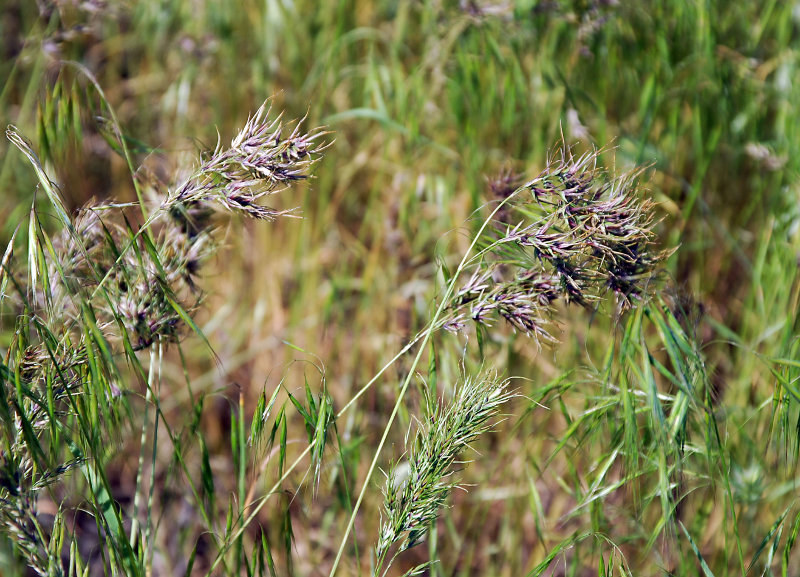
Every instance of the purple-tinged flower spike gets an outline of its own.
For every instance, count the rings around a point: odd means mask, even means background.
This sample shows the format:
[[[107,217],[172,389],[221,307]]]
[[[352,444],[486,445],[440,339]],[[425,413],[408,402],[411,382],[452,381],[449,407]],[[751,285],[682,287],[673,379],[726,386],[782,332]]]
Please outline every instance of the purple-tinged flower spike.
[[[219,146],[188,179],[167,194],[142,228],[131,224],[122,205],[87,206],[73,223],[74,232],[64,229],[55,240],[57,264],[52,263],[50,277],[55,279],[48,318],[55,324],[68,320],[76,321],[81,306],[73,302],[79,293],[81,299],[90,299],[100,328],[106,337],[115,342],[126,335],[135,350],[147,349],[155,342],[175,342],[180,338],[186,315],[191,315],[200,303],[201,294],[196,281],[201,267],[215,250],[212,217],[218,211],[238,212],[261,220],[271,220],[290,211],[279,211],[257,204],[262,197],[283,190],[295,181],[308,178],[310,166],[319,159],[327,144],[318,141],[326,134],[321,128],[302,134],[299,122],[288,135],[280,117],[269,122],[269,110],[265,104],[252,116],[226,150]]]
[[[464,330],[468,320],[489,327],[494,316],[500,316],[518,330],[540,341],[555,341],[547,328],[552,323],[552,304],[559,300],[593,308],[609,290],[615,294],[620,313],[645,298],[649,282],[658,274],[660,263],[672,253],[653,249],[654,205],[650,200],[640,198],[637,183],[642,171],[638,168],[610,179],[605,171],[597,167],[598,150],[575,158],[569,149],[562,149],[559,156],[551,159],[546,168],[534,179],[512,192],[505,191],[501,196],[503,204],[495,213],[496,225],[486,239],[481,239],[481,260],[464,286],[455,293],[442,326],[451,331]],[[498,196],[497,185],[490,185],[493,196]]]
[[[229,149],[223,149],[219,144],[211,156],[181,185],[169,194],[162,207],[185,227],[196,228],[198,218],[201,226],[210,208],[224,209],[262,220],[273,220],[281,215],[290,214],[293,210],[280,211],[259,204],[260,198],[279,192],[294,181],[308,178],[309,167],[317,161],[328,144],[319,140],[328,133],[320,128],[304,134],[300,131],[301,119],[288,136],[283,136],[286,129],[279,116],[272,121],[268,120],[270,110],[265,102],[232,141]]]

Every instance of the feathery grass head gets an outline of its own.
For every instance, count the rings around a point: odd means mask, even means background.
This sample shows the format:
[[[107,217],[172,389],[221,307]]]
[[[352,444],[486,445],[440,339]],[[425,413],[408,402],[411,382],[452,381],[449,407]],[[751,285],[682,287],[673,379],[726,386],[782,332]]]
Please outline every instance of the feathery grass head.
[[[500,406],[515,395],[507,391],[507,381],[499,381],[496,376],[485,374],[475,378],[467,378],[456,386],[453,399],[448,403],[433,403],[433,410],[424,420],[418,423],[415,436],[407,455],[407,468],[401,470],[397,463],[393,464],[388,474],[384,492],[385,514],[375,552],[377,560],[375,574],[381,569],[392,546],[398,545],[393,557],[419,543],[445,504],[451,490],[459,485],[453,477],[459,466],[465,463],[458,457],[480,435],[489,429],[489,421],[497,412]]]
[[[320,157],[327,145],[319,140],[327,133],[320,129],[302,134],[299,122],[287,137],[283,135],[286,130],[280,116],[269,122],[270,110],[265,103],[232,141],[230,148],[224,150],[220,145],[212,154],[191,176],[167,196],[162,207],[179,220],[187,220],[191,222],[214,205],[235,213],[241,213],[257,219],[272,220],[291,211],[280,211],[258,204],[259,199],[277,192],[294,181],[308,178],[308,170]]]
[[[497,219],[492,231],[483,242],[481,261],[468,281],[454,295],[444,327],[452,331],[463,330],[469,320],[488,326],[497,315],[519,330],[539,341],[555,341],[550,332],[552,304],[559,300],[592,308],[609,291],[615,295],[619,311],[624,311],[646,298],[648,284],[657,275],[660,264],[671,252],[653,249],[654,221],[652,200],[641,199],[637,184],[640,168],[610,178],[597,164],[599,150],[576,157],[565,147],[537,177],[511,192],[501,186],[510,179],[505,176],[491,187],[502,202],[494,214]]]
[[[196,274],[215,249],[212,218],[216,212],[237,213],[263,220],[271,220],[293,211],[280,211],[258,204],[262,197],[279,192],[298,180],[308,178],[310,168],[319,158],[327,145],[321,141],[326,132],[318,128],[304,134],[299,121],[289,133],[281,118],[271,119],[265,102],[233,139],[229,149],[218,146],[183,183],[163,195],[143,226],[134,225],[122,204],[87,205],[54,239],[54,256],[50,259],[49,274],[51,281],[46,289],[47,317],[53,324],[76,321],[84,303],[90,302],[105,336],[117,339],[126,331],[135,349],[147,348],[156,341],[173,342],[179,338],[186,317],[201,303]],[[29,144],[11,128],[8,136],[32,161],[39,162]],[[50,182],[56,202],[59,196],[56,185]]]

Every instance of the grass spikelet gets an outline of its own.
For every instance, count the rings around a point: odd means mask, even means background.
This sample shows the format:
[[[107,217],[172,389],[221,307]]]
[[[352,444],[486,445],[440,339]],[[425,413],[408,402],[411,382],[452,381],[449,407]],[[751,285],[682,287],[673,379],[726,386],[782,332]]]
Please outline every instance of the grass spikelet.
[[[458,458],[476,438],[489,429],[489,422],[501,406],[515,395],[507,391],[507,381],[499,381],[496,376],[485,374],[478,377],[467,377],[455,387],[454,396],[449,402],[432,403],[433,411],[419,422],[405,464],[393,463],[388,473],[384,491],[385,516],[382,522],[378,543],[375,549],[376,563],[373,575],[380,575],[383,568],[387,570],[398,554],[420,543],[446,501],[452,489],[459,486],[453,476],[461,466],[467,462]],[[394,545],[398,546],[387,563],[387,556]]]

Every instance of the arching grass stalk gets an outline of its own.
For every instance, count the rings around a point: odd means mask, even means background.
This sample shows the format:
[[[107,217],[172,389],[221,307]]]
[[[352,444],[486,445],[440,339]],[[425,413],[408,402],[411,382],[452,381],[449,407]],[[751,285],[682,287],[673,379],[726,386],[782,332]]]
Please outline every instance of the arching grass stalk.
[[[496,245],[491,245],[470,258],[470,256],[482,234],[494,217],[513,196],[511,195],[499,203],[481,226],[478,233],[463,257],[455,273],[447,284],[445,292],[435,314],[426,327],[422,330],[399,352],[376,373],[336,415],[337,419],[342,417],[369,388],[397,361],[421,341],[418,352],[404,382],[374,457],[340,545],[331,573],[334,574],[366,490],[389,431],[410,383],[412,376],[433,333],[443,326],[440,322],[448,305],[448,300],[452,294],[461,272],[475,260]],[[207,575],[212,574],[232,545],[255,518],[266,503],[268,498],[276,492],[293,471],[314,448],[313,440],[296,459],[285,470],[283,474],[265,494],[253,508],[237,530],[227,536],[226,543],[219,552],[215,561],[208,570]]]
[[[558,300],[594,308],[609,290],[616,296],[619,311],[623,311],[646,299],[648,286],[668,252],[652,250],[653,225],[652,202],[638,198],[636,183],[641,170],[635,169],[610,179],[596,166],[600,151],[593,151],[576,158],[565,146],[536,178],[503,197],[482,224],[447,284],[438,306],[423,334],[419,349],[408,371],[371,463],[342,539],[329,575],[334,577],[368,486],[411,381],[430,340],[437,329],[462,330],[468,320],[487,327],[495,313],[520,331],[536,340],[555,341],[545,327],[553,315],[552,303]],[[467,284],[456,293],[455,287],[465,270],[473,264],[476,268]],[[513,214],[504,214],[505,219],[516,218],[515,222],[495,222],[495,218],[508,204]],[[379,555],[385,556],[387,547],[379,546]],[[494,224],[492,233],[483,235]]]
[[[454,274],[446,286],[445,291],[437,308],[426,329],[423,330],[423,338],[413,362],[408,370],[407,374],[376,450],[344,533],[333,565],[329,574],[331,577],[335,575],[350,533],[354,524],[356,515],[362,502],[377,464],[379,457],[388,437],[390,429],[399,410],[417,367],[428,344],[450,304],[450,298],[454,293],[456,285],[460,276],[470,261],[470,256],[477,245],[483,233],[492,221],[494,217],[513,196],[513,194],[499,203],[484,221],[461,260]]]

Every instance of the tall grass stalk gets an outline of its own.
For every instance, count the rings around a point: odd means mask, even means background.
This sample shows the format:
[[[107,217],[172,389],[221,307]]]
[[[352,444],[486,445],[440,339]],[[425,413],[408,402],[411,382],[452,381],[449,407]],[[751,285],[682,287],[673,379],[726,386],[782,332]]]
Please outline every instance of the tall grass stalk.
[[[407,373],[394,406],[385,426],[383,434],[376,448],[375,453],[341,541],[337,554],[330,572],[331,577],[335,574],[359,509],[389,434],[392,425],[401,406],[416,369],[440,319],[450,302],[449,300],[454,291],[458,277],[469,260],[472,251],[478,242],[482,232],[489,226],[492,218],[504,204],[500,203],[493,211],[488,219],[484,221],[469,248],[462,258],[454,276],[448,284],[438,306],[429,323],[428,327],[424,332],[416,355]]]
[[[514,326],[535,337],[540,335],[538,310],[530,306],[544,297],[547,304],[563,295],[567,300],[587,304],[597,299],[584,283],[596,283],[601,291],[609,289],[616,292],[625,307],[642,294],[657,265],[667,255],[647,250],[652,222],[648,203],[637,204],[634,172],[606,182],[595,167],[597,153],[575,158],[568,149],[561,149],[561,161],[554,161],[539,176],[500,201],[481,225],[448,283],[423,335],[418,351],[408,370],[359,494],[330,572],[331,577],[336,572],[358,511],[387,439],[416,369],[436,329],[462,326],[460,309],[476,300],[480,303],[471,313],[471,320],[485,325],[488,312],[496,308]],[[470,264],[489,269],[482,278],[491,279],[494,263],[486,259],[494,252],[502,256],[507,245],[514,245],[518,252],[513,260],[500,261],[507,265],[516,264],[519,270],[511,281],[498,281],[499,291],[488,290],[483,285],[475,286],[475,274],[457,296],[455,287]],[[485,231],[496,225],[495,217],[508,203],[523,219],[496,237],[484,236]],[[528,284],[527,280],[539,274],[536,269],[553,266],[558,275],[552,285]],[[455,320],[442,321],[448,309],[455,309]],[[481,242],[485,247],[475,255],[471,253]],[[515,205],[518,196],[531,195]],[[540,217],[535,211],[534,206],[541,210]],[[534,246],[530,255],[525,249]]]

